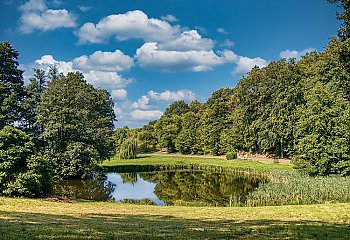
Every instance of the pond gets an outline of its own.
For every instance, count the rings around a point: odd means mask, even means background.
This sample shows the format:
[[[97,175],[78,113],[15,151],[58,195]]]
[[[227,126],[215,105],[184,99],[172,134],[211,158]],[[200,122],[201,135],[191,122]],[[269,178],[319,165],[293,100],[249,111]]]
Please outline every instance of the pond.
[[[108,173],[102,176],[96,177],[92,180],[85,181],[79,180],[73,180],[61,181],[54,186],[55,195],[65,197],[99,201],[105,201],[110,200],[120,202],[160,205],[180,205],[203,206],[229,206],[244,203],[247,194],[257,188],[260,182],[264,180],[255,175],[233,172],[223,172],[191,170],[162,171],[131,173]]]

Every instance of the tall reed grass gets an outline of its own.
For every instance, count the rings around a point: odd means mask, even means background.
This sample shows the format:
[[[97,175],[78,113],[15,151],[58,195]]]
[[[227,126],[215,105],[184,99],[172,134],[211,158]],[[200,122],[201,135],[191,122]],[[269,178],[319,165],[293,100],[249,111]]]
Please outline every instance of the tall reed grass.
[[[267,206],[305,204],[314,204],[334,202],[350,202],[350,177],[333,176],[321,177],[311,177],[294,170],[295,171],[271,172],[269,177],[270,181],[262,183],[258,188],[247,196],[246,206]]]

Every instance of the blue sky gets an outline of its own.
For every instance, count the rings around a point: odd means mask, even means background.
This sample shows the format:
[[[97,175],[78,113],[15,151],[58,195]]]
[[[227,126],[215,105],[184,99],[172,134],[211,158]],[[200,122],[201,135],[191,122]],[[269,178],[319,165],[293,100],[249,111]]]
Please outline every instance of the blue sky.
[[[331,36],[335,36],[340,23],[335,16],[337,8],[323,0],[204,0],[200,1],[176,0],[106,0],[102,1],[84,0],[65,1],[61,0],[1,0],[0,5],[0,41],[9,41],[20,53],[21,68],[25,70],[24,76],[26,80],[32,75],[32,67],[46,69],[54,63],[62,72],[75,71],[82,71],[87,81],[97,87],[107,88],[115,101],[115,110],[118,120],[116,126],[139,127],[151,120],[159,118],[167,105],[176,100],[184,100],[188,102],[194,99],[204,102],[216,90],[223,87],[234,87],[239,79],[255,65],[262,67],[275,60],[292,57],[299,58],[304,54],[312,50],[322,51],[327,44]]]

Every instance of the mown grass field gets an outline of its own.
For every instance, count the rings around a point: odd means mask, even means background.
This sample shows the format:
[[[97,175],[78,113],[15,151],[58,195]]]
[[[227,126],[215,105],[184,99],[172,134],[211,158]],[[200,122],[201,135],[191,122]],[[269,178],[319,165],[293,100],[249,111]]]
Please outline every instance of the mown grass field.
[[[75,202],[71,203],[43,200],[0,198],[0,239],[118,239],[349,239],[350,233],[350,203],[341,204],[303,205],[268,207],[214,208],[210,207],[164,207],[141,205],[122,204],[106,202]]]
[[[172,165],[182,165],[180,166],[193,165],[208,166],[221,167],[235,169],[252,169],[258,171],[283,170],[292,170],[293,166],[292,164],[278,163],[274,163],[261,161],[243,160],[229,160],[212,158],[202,158],[170,156],[165,157],[161,156],[156,156],[144,154],[135,159],[131,159],[121,160],[117,158],[113,158],[110,160],[105,161],[100,165],[106,168],[116,166],[116,165],[120,166],[151,165],[157,166]]]

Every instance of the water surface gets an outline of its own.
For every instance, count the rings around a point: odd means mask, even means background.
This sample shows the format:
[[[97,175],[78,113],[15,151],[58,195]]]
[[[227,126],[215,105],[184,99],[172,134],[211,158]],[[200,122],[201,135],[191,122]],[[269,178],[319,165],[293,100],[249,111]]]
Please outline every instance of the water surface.
[[[244,203],[247,194],[257,188],[261,179],[253,175],[247,175],[242,173],[201,171],[181,170],[163,171],[132,173],[108,173],[89,181],[73,180],[59,182],[55,186],[55,195],[91,200],[101,201],[112,200],[119,202],[128,202],[161,205],[184,205],[207,206],[230,206],[234,202],[239,202]]]

